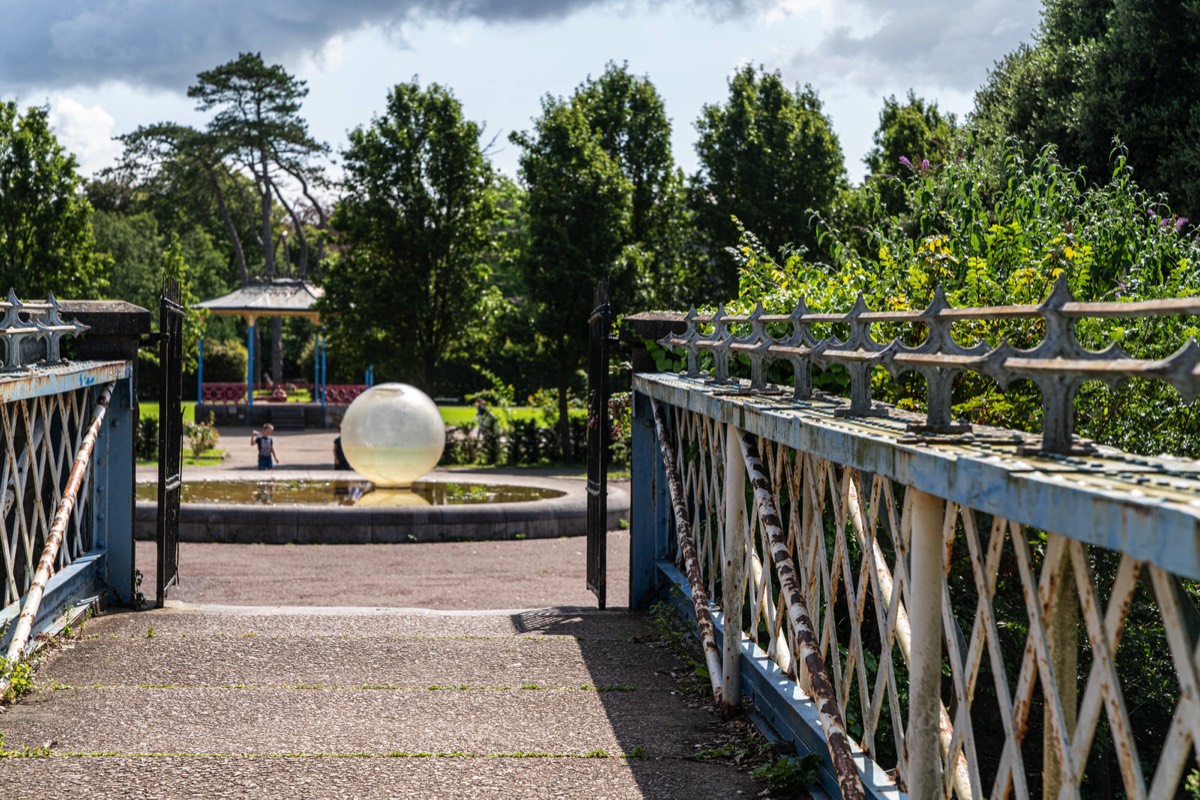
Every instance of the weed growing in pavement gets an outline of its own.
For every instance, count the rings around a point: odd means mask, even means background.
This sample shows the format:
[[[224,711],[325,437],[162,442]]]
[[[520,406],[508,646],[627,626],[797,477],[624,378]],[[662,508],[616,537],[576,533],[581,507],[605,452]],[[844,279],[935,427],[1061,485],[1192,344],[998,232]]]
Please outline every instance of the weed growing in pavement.
[[[767,782],[767,790],[771,797],[782,798],[805,798],[810,797],[806,788],[816,783],[819,760],[814,754],[801,757],[783,757],[772,763],[765,764],[753,770],[752,775]]]
[[[714,736],[708,747],[697,745],[695,752],[685,758],[691,761],[731,761],[740,768],[749,769],[754,777],[767,783],[765,795],[779,798],[808,797],[807,788],[816,782],[818,758],[814,756],[780,758],[778,753],[744,715],[724,723],[725,731]],[[655,637],[673,651],[687,668],[672,671],[684,694],[715,713],[717,708],[711,701],[711,686],[709,673],[701,655],[698,641],[676,614],[673,606],[660,602],[651,608],[651,622]]]
[[[33,666],[27,659],[18,659],[11,661],[0,657],[0,682],[7,683],[8,687],[0,698],[0,705],[8,705],[29,692],[33,690]]]
[[[47,746],[32,748],[28,746],[12,749],[8,749],[5,745],[5,734],[0,730],[0,759],[33,758],[49,758],[52,754],[50,748]]]
[[[719,747],[703,749],[691,754],[684,756],[685,760],[694,761],[720,760],[734,757],[735,751],[731,744]]]

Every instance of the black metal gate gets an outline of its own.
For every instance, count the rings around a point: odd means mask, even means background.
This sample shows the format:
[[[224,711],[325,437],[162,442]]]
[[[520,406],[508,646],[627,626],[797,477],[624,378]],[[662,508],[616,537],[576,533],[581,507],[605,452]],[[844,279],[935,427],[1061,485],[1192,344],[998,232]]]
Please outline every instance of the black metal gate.
[[[185,311],[180,302],[179,287],[172,282],[167,282],[160,299],[160,318],[159,351],[161,368],[159,450],[157,537],[157,607],[163,607],[168,587],[178,582],[178,550],[182,460],[183,421],[182,416],[182,331]]]
[[[595,306],[589,319],[590,335],[588,385],[587,454],[588,471],[587,492],[587,586],[597,596],[599,608],[606,608],[607,485],[609,429],[608,401],[609,397],[609,351],[611,324],[611,309],[609,304],[606,283],[602,281],[595,288]]]

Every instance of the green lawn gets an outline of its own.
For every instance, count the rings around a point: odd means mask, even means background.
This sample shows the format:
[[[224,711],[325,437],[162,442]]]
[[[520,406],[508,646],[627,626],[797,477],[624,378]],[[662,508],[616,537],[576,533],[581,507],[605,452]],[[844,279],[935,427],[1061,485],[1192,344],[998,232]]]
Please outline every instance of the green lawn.
[[[465,425],[474,425],[476,418],[476,408],[472,405],[462,405],[458,406],[438,406],[444,423],[448,426]],[[514,407],[507,412],[510,420],[536,420],[539,414],[533,407]],[[159,415],[159,406],[157,402],[145,401],[140,404],[140,419],[152,418],[157,420]],[[194,417],[196,402],[193,400],[183,401],[183,409],[184,421],[189,423],[195,421]],[[502,419],[505,412],[501,409],[493,408],[493,413]]]
[[[216,449],[208,451],[202,456],[196,457],[191,448],[184,448],[184,466],[217,466],[224,462],[225,451],[222,449]],[[148,466],[157,465],[157,461],[139,460],[135,463],[139,466]]]
[[[157,401],[141,401],[139,405],[140,411],[140,419],[153,419],[157,420],[159,417],[159,405]],[[189,423],[195,421],[194,417],[196,401],[184,401],[182,405],[184,421]]]
[[[438,406],[444,423],[448,426],[465,425],[474,425],[476,420],[476,408],[472,405],[464,406]],[[516,406],[507,411],[508,419],[513,420],[535,420],[539,417],[537,410],[531,407]],[[492,413],[502,420],[506,411],[492,406]]]

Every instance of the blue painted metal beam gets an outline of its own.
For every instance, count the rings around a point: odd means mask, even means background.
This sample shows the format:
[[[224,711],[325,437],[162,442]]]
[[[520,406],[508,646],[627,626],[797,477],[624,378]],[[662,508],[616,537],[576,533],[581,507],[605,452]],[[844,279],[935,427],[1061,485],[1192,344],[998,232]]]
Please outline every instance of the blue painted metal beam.
[[[1013,431],[978,428],[972,436],[923,441],[908,433],[902,411],[890,418],[845,419],[832,414],[847,404],[837,398],[810,402],[719,394],[720,388],[675,375],[635,375],[634,389],[667,403],[701,413],[769,439],[855,469],[878,474],[936,496],[986,513],[1127,554],[1187,578],[1200,579],[1200,467],[1195,461],[1134,456],[1104,447],[1089,456],[1026,455],[1019,451],[1025,440]]]
[[[247,375],[247,402],[248,406],[253,406],[254,376],[254,348],[255,326],[252,321],[248,327],[248,352]]]
[[[7,403],[42,396],[71,392],[86,387],[106,384],[129,377],[132,373],[131,365],[126,361],[111,362],[77,362],[67,365],[40,367],[33,372],[16,371],[9,373],[0,372],[0,403]]]
[[[34,624],[32,638],[55,627],[56,621],[67,608],[74,607],[98,598],[105,590],[104,578],[106,554],[101,551],[94,551],[75,560],[70,566],[51,577],[47,584]],[[0,611],[0,630],[5,632],[0,638],[0,650],[6,650],[16,621],[20,613],[20,602],[15,602]]]
[[[669,557],[671,550],[670,504],[666,479],[654,429],[653,414],[648,396],[635,394],[633,400],[632,451],[632,472],[634,476],[631,487],[630,593],[628,606],[633,609],[645,609],[654,603],[659,594],[660,576],[654,565],[656,561]]]
[[[135,503],[135,437],[136,423],[133,415],[132,378],[118,384],[112,396],[93,458],[93,509],[94,529],[93,549],[107,552],[106,577],[111,597],[122,604],[132,605],[134,601],[135,581],[134,523]]]

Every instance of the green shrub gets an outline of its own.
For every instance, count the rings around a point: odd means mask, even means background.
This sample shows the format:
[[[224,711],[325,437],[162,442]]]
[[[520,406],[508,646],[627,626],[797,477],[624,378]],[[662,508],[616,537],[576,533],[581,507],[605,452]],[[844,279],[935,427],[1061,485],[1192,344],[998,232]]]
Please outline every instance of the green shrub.
[[[206,420],[185,425],[186,434],[194,456],[201,456],[215,448],[220,438],[219,433],[214,423],[214,416],[211,412]]]
[[[862,187],[872,211],[863,230],[843,231],[821,222],[823,246],[832,254],[829,263],[813,261],[803,251],[784,251],[778,261],[745,229],[733,253],[738,262],[740,293],[731,310],[747,312],[760,300],[768,312],[789,313],[802,297],[814,312],[847,312],[861,293],[871,310],[923,309],[932,301],[936,287],[942,285],[952,306],[1038,304],[1046,298],[1059,274],[1064,272],[1077,301],[1129,301],[1200,294],[1200,247],[1186,219],[1173,215],[1162,197],[1150,197],[1136,185],[1122,153],[1118,152],[1109,181],[1090,187],[1082,174],[1061,165],[1050,147],[1028,162],[1015,147],[1009,151],[1001,178],[985,174],[983,164],[969,154],[936,167],[915,166],[892,179],[905,191],[907,213],[887,216],[874,182]],[[1129,380],[1113,393],[1094,383],[1083,385],[1076,403],[1079,434],[1133,452],[1200,456],[1200,413],[1163,384]],[[1198,333],[1193,320],[1174,316],[1139,320],[1087,320],[1077,327],[1082,344],[1097,351],[1116,340],[1136,358],[1165,357]],[[1028,430],[1040,424],[1040,397],[1031,384],[1021,381],[1004,394],[990,381],[969,373],[959,380],[955,413],[974,422]],[[1006,338],[1017,347],[1028,347],[1041,340],[1038,325],[1026,320],[990,320],[955,327],[962,342],[972,337],[995,344]],[[873,388],[880,399],[919,409],[925,389],[920,380],[892,381],[876,369]],[[881,342],[898,332],[876,324],[872,334]],[[844,376],[826,371],[813,380],[844,383]],[[994,196],[983,187],[999,185]]]
[[[203,345],[204,353],[204,382],[221,383],[244,383],[246,379],[248,356],[247,346],[237,339],[219,340],[206,340]]]
[[[137,459],[143,461],[157,461],[159,452],[159,420],[154,417],[145,417],[138,421],[135,449]]]

